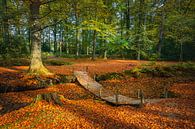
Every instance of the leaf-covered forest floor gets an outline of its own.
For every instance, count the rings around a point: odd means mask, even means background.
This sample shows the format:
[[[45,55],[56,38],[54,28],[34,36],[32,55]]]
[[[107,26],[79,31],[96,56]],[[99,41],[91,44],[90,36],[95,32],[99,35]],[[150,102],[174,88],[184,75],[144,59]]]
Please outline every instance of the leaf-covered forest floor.
[[[76,83],[57,84],[41,89],[16,92],[0,93],[0,128],[60,128],[80,128],[89,129],[94,128],[115,129],[119,128],[123,129],[140,128],[175,128],[188,129],[195,128],[195,86],[194,77],[155,77],[147,76],[138,78],[126,76],[123,78],[118,79],[114,76],[113,78],[99,81],[101,84],[109,90],[115,91],[116,87],[118,88],[120,93],[127,96],[136,97],[138,88],[144,91],[146,98],[159,98],[163,94],[165,85],[173,96],[169,98],[165,98],[160,102],[152,104],[147,104],[141,108],[134,107],[126,105],[120,106],[113,106],[97,98],[85,90]],[[138,65],[149,63],[145,60],[140,62],[131,60],[106,60],[108,61],[100,60],[92,61],[81,59],[76,60],[70,59],[58,59],[73,63],[72,65],[52,66],[47,66],[52,72],[60,74],[71,75],[74,70],[87,70],[91,76],[98,76],[112,72],[120,73],[126,70],[132,69]],[[15,87],[23,85],[27,86],[36,86],[39,82],[40,79],[44,79],[44,77],[39,78],[30,76],[25,73],[29,67],[25,66],[13,66],[11,67],[0,67],[0,86],[7,85]],[[47,102],[43,100],[39,101],[35,101],[36,96],[39,94],[54,93],[54,92],[58,94],[61,100],[64,105],[62,107],[51,102]],[[174,64],[177,62],[157,62],[163,65],[170,64]],[[51,79],[56,77],[48,77]]]

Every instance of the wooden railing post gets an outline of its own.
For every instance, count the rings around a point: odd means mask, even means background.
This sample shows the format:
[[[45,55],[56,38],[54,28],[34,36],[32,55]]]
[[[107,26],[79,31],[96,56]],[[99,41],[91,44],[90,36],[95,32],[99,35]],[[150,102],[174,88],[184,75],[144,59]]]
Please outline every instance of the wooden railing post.
[[[167,87],[164,87],[164,98],[168,98],[168,91]]]
[[[140,98],[141,94],[140,96],[141,91],[142,90],[138,89],[137,94],[137,98]]]
[[[93,77],[96,82],[96,80],[97,74],[94,74],[94,77]]]
[[[118,105],[118,94],[115,94],[116,101],[116,105]]]
[[[119,90],[117,86],[116,88],[115,96],[116,104],[117,106],[119,102],[118,94],[119,96]]]
[[[140,90],[140,106],[142,107],[144,103],[144,94],[142,90]]]
[[[88,67],[87,65],[85,71],[88,72]]]
[[[99,97],[103,96],[102,95],[102,88],[100,88],[99,91]]]

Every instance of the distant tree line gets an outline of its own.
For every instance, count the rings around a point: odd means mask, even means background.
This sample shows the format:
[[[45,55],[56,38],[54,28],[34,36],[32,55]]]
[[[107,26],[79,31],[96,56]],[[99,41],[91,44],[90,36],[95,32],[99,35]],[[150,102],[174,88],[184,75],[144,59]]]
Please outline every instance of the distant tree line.
[[[194,39],[195,31],[195,1],[193,0],[0,0],[0,54],[1,58],[18,57],[28,56],[30,55],[40,59],[40,55],[41,51],[52,55],[64,57],[73,57],[77,58],[84,57],[90,57],[93,59],[100,57],[105,59],[110,58],[116,58],[157,60],[195,60],[195,43]]]

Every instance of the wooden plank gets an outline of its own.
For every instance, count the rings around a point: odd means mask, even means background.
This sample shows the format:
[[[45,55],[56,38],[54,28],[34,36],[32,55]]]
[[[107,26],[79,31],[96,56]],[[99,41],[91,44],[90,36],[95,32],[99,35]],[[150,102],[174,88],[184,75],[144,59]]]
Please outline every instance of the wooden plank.
[[[100,84],[91,78],[87,73],[88,72],[80,71],[75,71],[74,74],[77,79],[77,80],[80,84],[82,86],[87,90],[96,96],[107,102],[112,103],[118,105],[136,105],[140,104],[141,100],[139,99],[132,98],[122,95],[119,94],[117,95],[112,92],[107,90]],[[145,103],[153,103],[158,102],[162,99],[147,99],[146,98]]]

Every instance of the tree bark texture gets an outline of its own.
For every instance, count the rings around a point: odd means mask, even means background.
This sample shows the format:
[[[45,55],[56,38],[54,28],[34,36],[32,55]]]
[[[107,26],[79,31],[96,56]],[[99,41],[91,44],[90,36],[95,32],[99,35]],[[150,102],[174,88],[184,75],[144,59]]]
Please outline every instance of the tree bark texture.
[[[38,20],[39,18],[39,14],[41,3],[41,1],[39,0],[35,0],[30,3],[30,12],[31,18],[30,16],[30,21],[32,25],[31,33],[32,39],[31,57],[31,61],[29,69],[29,73],[34,74],[39,74],[46,75],[51,74],[44,66],[42,62],[41,53],[41,34],[40,30],[41,26]]]

